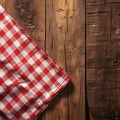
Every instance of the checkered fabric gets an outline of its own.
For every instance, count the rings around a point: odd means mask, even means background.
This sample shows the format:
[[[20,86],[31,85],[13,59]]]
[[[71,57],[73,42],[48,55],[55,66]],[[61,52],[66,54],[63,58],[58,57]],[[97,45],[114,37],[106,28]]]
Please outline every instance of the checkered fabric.
[[[1,5],[0,8],[0,120],[31,120],[35,119],[38,114],[39,113],[43,111],[54,96],[63,88],[64,88],[69,81],[70,80],[70,76],[57,65],[44,51],[40,49],[36,43],[34,41],[26,32],[5,10]]]

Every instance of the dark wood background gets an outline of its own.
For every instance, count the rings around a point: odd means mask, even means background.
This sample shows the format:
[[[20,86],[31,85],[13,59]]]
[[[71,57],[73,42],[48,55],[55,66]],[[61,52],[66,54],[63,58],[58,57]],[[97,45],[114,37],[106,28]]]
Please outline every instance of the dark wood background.
[[[71,75],[72,79],[70,84],[55,98],[44,112],[39,116],[37,120],[94,120],[94,118],[101,120],[106,119],[113,115],[118,114],[112,119],[116,119],[119,115],[120,109],[120,0],[0,0],[0,4],[2,4],[6,9],[28,32],[33,37],[40,47],[46,51],[53,59]],[[120,120],[119,118],[116,120]]]

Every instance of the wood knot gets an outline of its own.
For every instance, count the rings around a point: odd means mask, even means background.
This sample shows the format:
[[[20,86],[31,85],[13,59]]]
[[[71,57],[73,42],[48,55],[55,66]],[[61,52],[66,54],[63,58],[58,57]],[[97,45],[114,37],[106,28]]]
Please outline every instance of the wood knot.
[[[120,27],[116,27],[115,26],[114,31],[116,35],[120,35]]]
[[[18,18],[19,16],[20,21],[26,29],[30,30],[31,29],[35,28],[35,12],[32,8],[32,0],[16,0],[14,6],[17,12]]]
[[[114,120],[120,120],[120,114],[117,110],[114,114]]]
[[[110,119],[108,120],[120,120],[120,112],[116,111],[114,112],[110,115]]]

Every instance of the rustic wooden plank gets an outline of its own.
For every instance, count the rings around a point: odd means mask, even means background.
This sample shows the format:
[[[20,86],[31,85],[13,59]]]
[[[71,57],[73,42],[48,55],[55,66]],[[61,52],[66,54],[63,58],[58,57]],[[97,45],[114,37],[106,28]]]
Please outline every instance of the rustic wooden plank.
[[[86,72],[87,82],[87,94],[89,108],[91,112],[91,117],[92,114],[95,119],[100,119],[109,118],[111,115],[116,114],[116,117],[114,117],[114,119],[116,118],[116,120],[118,116],[117,111],[119,114],[120,110],[120,59],[120,46],[119,42],[120,38],[120,16],[119,18],[120,10],[120,0],[114,0],[116,1],[108,0],[107,1],[101,0],[89,0],[87,1],[86,16],[86,23],[87,27],[86,36],[86,53],[87,51],[86,60],[87,58],[86,63],[87,68]],[[90,117],[91,118],[89,119],[94,119]]]
[[[84,5],[85,7],[84,1],[74,0],[67,1],[65,0],[48,0],[46,4],[46,9],[47,7],[46,14],[46,49],[49,54],[56,60],[58,64],[71,74],[72,78],[72,84],[69,85],[67,90],[68,91],[64,90],[64,94],[63,92],[60,97],[63,96],[61,100],[59,102],[54,108],[49,110],[46,115],[46,119],[53,120],[78,120],[80,119],[85,120],[85,75],[84,63],[85,59],[85,47],[84,49],[85,37],[84,35],[85,33],[84,29],[85,25],[85,19],[84,14],[85,16]],[[66,97],[66,96],[68,95],[68,101]],[[55,102],[52,103],[55,104]],[[53,107],[53,105],[50,106]]]
[[[66,59],[67,71],[71,74],[72,78],[73,88],[72,90],[72,85],[70,86],[68,91],[71,92],[73,91],[73,94],[70,95],[68,101],[69,99],[69,120],[83,120],[87,119],[85,114],[86,109],[85,108],[85,1],[83,0],[72,0],[68,1],[68,9],[69,7],[68,13],[68,17],[67,21],[68,23],[66,37],[66,41],[65,45],[66,51]]]
[[[46,3],[46,52],[59,64],[62,68],[66,69],[65,62],[65,56],[64,45],[65,41],[66,25],[66,17],[65,19],[66,13],[66,4],[65,0],[47,0]],[[48,108],[48,110],[46,114],[46,120],[68,120],[68,109],[67,92],[65,88],[62,93],[58,95]]]

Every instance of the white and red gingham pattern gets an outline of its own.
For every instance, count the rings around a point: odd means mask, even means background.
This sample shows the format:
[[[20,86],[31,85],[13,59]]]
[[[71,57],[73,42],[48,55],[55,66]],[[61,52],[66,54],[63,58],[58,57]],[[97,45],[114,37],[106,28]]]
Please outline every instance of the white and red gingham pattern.
[[[16,21],[6,12],[2,6],[0,6],[0,120],[6,119],[7,120],[33,120],[41,111],[45,109],[50,100],[68,83],[70,79],[69,75],[66,74],[46,53],[38,47],[38,46],[34,41]]]

